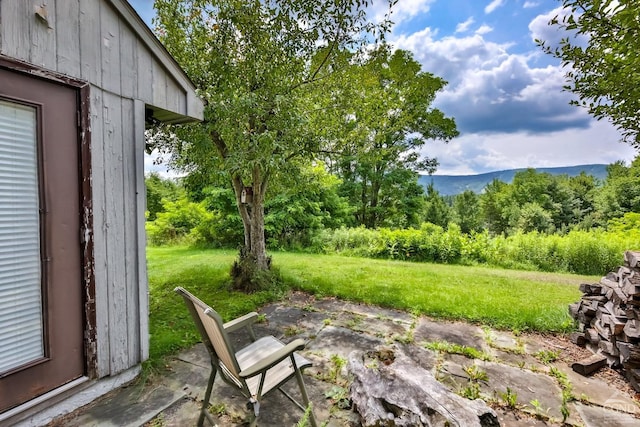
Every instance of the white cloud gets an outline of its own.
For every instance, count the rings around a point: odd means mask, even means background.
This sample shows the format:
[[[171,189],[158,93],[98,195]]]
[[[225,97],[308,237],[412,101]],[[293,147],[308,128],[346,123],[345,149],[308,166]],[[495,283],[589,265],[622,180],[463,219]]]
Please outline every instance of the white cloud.
[[[435,142],[424,147],[423,154],[430,157],[437,157],[440,163],[437,174],[460,175],[481,173],[498,170],[532,167],[556,167],[583,164],[608,164],[620,160],[630,162],[637,154],[629,145],[619,142],[620,135],[608,122],[593,122],[589,128],[557,131],[544,135],[535,135],[523,132],[487,135],[475,134],[467,134],[453,140],[448,144]]]
[[[533,134],[546,134],[568,129],[585,129],[592,120],[585,110],[569,105],[572,95],[563,91],[564,73],[560,65],[535,65],[535,61],[544,54],[532,46],[532,51],[523,53],[511,53],[512,44],[493,42],[484,37],[485,32],[479,31],[472,35],[461,35],[440,37],[429,27],[419,32],[396,37],[392,42],[397,48],[409,50],[422,65],[423,69],[447,80],[448,84],[437,97],[434,105],[447,115],[455,117],[459,130],[465,133],[497,134],[511,132],[525,132]],[[547,29],[539,24],[548,20],[548,15],[540,15],[533,20],[529,27],[533,35],[539,36]]]
[[[493,28],[485,24],[484,24],[478,28],[475,32],[475,34],[479,35],[483,35],[489,33],[493,31]]]
[[[523,8],[532,8],[536,7],[540,5],[540,3],[535,1],[525,1]]]
[[[485,14],[489,14],[504,4],[504,0],[494,0],[486,6],[484,10]]]
[[[473,17],[469,17],[466,21],[460,23],[456,26],[455,33],[462,33],[468,31],[469,28],[475,21]]]
[[[537,16],[530,22],[528,27],[531,35],[532,40],[543,40],[549,47],[554,48],[559,46],[562,38],[566,38],[568,36],[572,37],[573,35],[555,25],[553,26],[549,25],[549,22],[556,17],[560,20],[571,13],[570,10],[562,7],[558,7],[548,12]],[[586,45],[588,39],[585,35],[581,35],[572,41],[573,44]]]
[[[402,0],[404,1],[399,1],[391,8],[391,19],[396,25],[409,20],[419,15],[423,15],[429,12],[431,4],[437,0]],[[372,17],[373,22],[381,22],[389,11],[388,4],[387,2],[372,2],[367,14]]]

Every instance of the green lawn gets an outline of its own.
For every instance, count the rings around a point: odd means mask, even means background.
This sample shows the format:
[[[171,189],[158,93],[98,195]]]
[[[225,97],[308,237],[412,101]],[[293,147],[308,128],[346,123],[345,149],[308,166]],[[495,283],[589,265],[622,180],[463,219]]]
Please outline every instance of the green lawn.
[[[381,305],[447,319],[460,319],[501,328],[544,332],[568,330],[573,325],[567,313],[567,305],[580,299],[579,283],[596,283],[600,277],[509,270],[451,265],[415,263],[322,255],[277,252],[272,254],[274,265],[281,271],[286,287],[305,291],[321,296],[335,296],[349,300]],[[228,291],[229,268],[236,256],[235,251],[189,249],[180,247],[153,248],[147,250],[150,292],[151,359],[157,358],[192,344],[198,340],[195,330],[182,302],[173,291],[174,286],[183,286],[216,308],[226,320],[253,310],[266,303],[283,297],[286,288],[249,295]]]

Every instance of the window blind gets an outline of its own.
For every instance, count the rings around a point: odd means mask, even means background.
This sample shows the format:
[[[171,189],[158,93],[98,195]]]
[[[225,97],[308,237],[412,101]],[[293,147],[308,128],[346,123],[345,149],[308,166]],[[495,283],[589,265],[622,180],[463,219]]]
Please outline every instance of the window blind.
[[[37,153],[37,117],[35,108],[0,100],[0,373],[6,372],[44,356],[41,277],[38,170]]]

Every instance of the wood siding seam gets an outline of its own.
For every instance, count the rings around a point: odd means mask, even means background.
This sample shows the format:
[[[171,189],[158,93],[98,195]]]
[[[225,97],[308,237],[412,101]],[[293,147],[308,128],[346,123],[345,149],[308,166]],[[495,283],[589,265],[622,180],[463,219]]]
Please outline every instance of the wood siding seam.
[[[144,176],[145,123],[145,103],[137,99],[134,103],[134,130],[135,148],[134,146],[135,161],[134,165],[135,171],[134,175],[136,180],[135,193],[136,197],[135,212],[136,212],[137,250],[136,274],[138,282],[138,302],[139,306],[138,310],[140,314],[139,333],[140,350],[139,359],[140,362],[147,360],[149,356],[149,304],[147,270],[146,251],[145,213],[146,209],[146,188]],[[144,317],[142,313],[148,313]]]
[[[80,49],[80,63],[81,71],[80,76],[94,85],[98,87],[102,87],[102,76],[100,64],[102,64],[101,37],[101,14],[99,1],[79,1],[79,16]]]
[[[94,227],[93,231],[94,237],[94,248],[95,262],[94,271],[96,288],[95,292],[96,306],[97,366],[97,376],[101,378],[110,374],[109,308],[109,299],[107,269],[106,233],[105,212],[105,161],[103,116],[104,112],[102,90],[98,87],[94,87],[92,91],[91,104],[92,123],[91,128],[94,137],[92,143],[92,174]]]
[[[110,374],[114,375],[129,367],[127,351],[128,347],[127,324],[127,292],[125,266],[124,213],[125,205],[122,191],[124,187],[123,164],[123,134],[121,97],[112,95],[106,94],[103,99],[105,116],[104,121],[104,138],[103,145],[105,149],[105,194],[106,246],[108,263],[107,269],[109,305]]]
[[[80,6],[77,0],[68,0],[65,2],[66,8],[56,7],[56,25],[55,29],[56,35],[57,59],[57,71],[68,75],[81,76],[80,43],[81,45],[80,26]]]
[[[137,146],[136,142],[134,110],[134,101],[121,98],[122,109],[123,149],[123,183],[122,194],[124,199],[123,208],[124,224],[125,260],[124,266],[126,291],[128,349],[128,365],[133,366],[140,362],[139,356],[140,352],[139,321],[140,317],[138,300],[139,296],[139,283],[136,265],[137,261],[136,204],[135,150]]]
[[[57,55],[56,51],[57,47],[56,38],[56,0],[47,4],[38,7],[41,8],[40,15],[36,15],[36,6],[32,6],[30,13],[31,30],[30,35],[31,45],[30,62],[42,67],[53,70],[57,70]]]

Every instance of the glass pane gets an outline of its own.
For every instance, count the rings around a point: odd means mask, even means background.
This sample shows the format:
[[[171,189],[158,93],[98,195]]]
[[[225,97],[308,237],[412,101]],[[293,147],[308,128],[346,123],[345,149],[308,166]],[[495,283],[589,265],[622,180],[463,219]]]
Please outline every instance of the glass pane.
[[[6,372],[44,356],[41,280],[38,171],[37,152],[37,118],[35,108],[0,100],[0,373]]]

